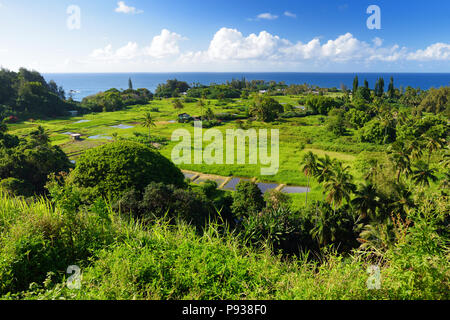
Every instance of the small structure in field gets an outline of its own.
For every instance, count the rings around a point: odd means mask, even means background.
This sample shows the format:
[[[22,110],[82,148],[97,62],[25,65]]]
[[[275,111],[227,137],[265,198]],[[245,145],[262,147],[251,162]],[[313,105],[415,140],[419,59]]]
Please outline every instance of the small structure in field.
[[[70,137],[71,137],[73,141],[80,141],[81,139],[81,134],[74,134],[76,133],[70,135]]]
[[[78,111],[69,111],[69,114],[73,117],[77,116],[78,115]]]
[[[178,119],[184,121],[188,121],[192,118],[189,114],[185,113],[181,114],[179,114],[178,117]]]

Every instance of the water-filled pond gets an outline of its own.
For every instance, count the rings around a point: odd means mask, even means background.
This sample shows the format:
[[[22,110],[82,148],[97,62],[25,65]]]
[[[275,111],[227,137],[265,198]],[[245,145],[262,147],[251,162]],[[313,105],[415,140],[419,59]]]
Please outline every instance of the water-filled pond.
[[[183,173],[186,179],[191,179],[197,175],[193,173]]]
[[[294,194],[298,194],[305,193],[310,191],[311,190],[305,187],[300,187],[290,186],[286,186],[288,187],[284,187],[282,190],[283,193]]]
[[[236,187],[238,183],[242,180],[243,181],[250,181],[250,179],[240,178],[233,178],[222,188],[225,190],[236,190]]]
[[[275,189],[280,185],[273,183],[257,183],[257,185],[263,194],[271,190]]]
[[[88,139],[94,139],[98,140],[102,139],[107,140],[112,140],[113,138],[109,136],[97,135],[92,136],[88,137]]]
[[[120,125],[112,126],[111,126],[112,128],[123,129],[130,129],[135,127],[133,126],[121,124]]]

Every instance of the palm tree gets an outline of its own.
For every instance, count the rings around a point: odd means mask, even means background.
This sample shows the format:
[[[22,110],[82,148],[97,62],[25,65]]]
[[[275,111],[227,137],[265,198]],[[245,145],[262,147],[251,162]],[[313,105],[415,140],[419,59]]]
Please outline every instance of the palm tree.
[[[373,184],[368,184],[364,184],[360,185],[359,189],[355,193],[356,197],[351,201],[353,208],[358,212],[361,219],[368,217],[374,218],[376,214],[376,210],[379,205],[379,198],[377,192]]]
[[[199,107],[200,105],[201,111],[201,121],[203,121],[203,107],[205,106],[204,101],[203,99],[200,99],[197,104]]]
[[[406,151],[410,154],[410,158],[416,160],[420,159],[422,157],[423,153],[423,144],[421,140],[413,139],[415,140],[409,140],[405,143],[405,147]]]
[[[319,183],[322,183],[327,180],[329,176],[332,172],[332,168],[335,160],[333,160],[327,155],[323,158],[318,159],[317,166],[316,170],[314,175]],[[323,196],[324,198],[324,193]]]
[[[307,185],[306,198],[306,202],[305,206],[307,206],[308,200],[308,195],[310,184],[310,177],[316,174],[317,168],[317,156],[313,153],[311,151],[304,155],[302,163],[303,165],[302,169],[303,173],[307,176]]]
[[[400,142],[396,142],[389,147],[388,152],[390,155],[390,159],[397,171],[397,182],[400,182],[400,174],[409,174],[411,171],[410,162],[410,158],[409,153],[404,144]]]
[[[335,161],[331,159],[327,154],[324,159],[323,157],[318,159],[316,174],[315,175],[319,183],[323,183],[332,172],[332,168]]]
[[[428,163],[421,161],[419,161],[416,165],[412,172],[412,178],[415,183],[422,186],[429,186],[430,184],[430,180],[434,182],[436,182],[438,179],[435,174],[436,174],[436,170],[432,168],[430,168]]]
[[[372,181],[374,180],[382,169],[382,165],[379,164],[377,159],[369,159],[368,161],[369,169],[365,172],[364,177],[365,180]]]
[[[395,238],[394,227],[391,219],[387,218],[386,221],[377,223],[378,222],[372,222],[371,224],[365,225],[360,235],[358,240],[361,244],[360,249],[368,251],[375,255],[379,256],[383,256],[385,251],[395,243]]]
[[[414,201],[413,201],[412,197],[412,193],[411,191],[406,185],[402,184],[394,184],[394,188],[393,197],[394,201],[389,204],[389,206],[392,210],[393,212],[398,213],[406,213],[408,209],[409,210],[415,207]]]
[[[440,161],[440,165],[441,165],[445,168],[449,168],[450,166],[450,149],[449,145],[447,145],[444,151],[442,156],[442,160]]]
[[[349,167],[347,166],[344,167],[341,162],[337,162],[333,167],[332,174],[328,176],[327,180],[324,185],[325,190],[328,192],[327,201],[334,206],[334,212],[336,212],[337,206],[341,204],[344,199],[349,203],[351,194],[355,189],[355,185],[352,183],[353,177],[348,173]]]
[[[384,144],[388,143],[387,135],[388,131],[388,128],[392,127],[393,123],[394,123],[394,119],[391,112],[387,111],[385,112],[384,112],[380,115],[378,117],[379,120],[384,127],[384,137],[383,142]]]
[[[428,151],[428,164],[430,161],[431,155],[436,151],[443,148],[445,141],[445,140],[435,136],[431,134],[426,133],[422,135],[422,139],[423,138],[425,143],[425,147]]]
[[[150,113],[146,113],[144,119],[143,126],[147,128],[148,128],[149,132],[149,142],[151,142],[151,127],[155,127],[156,125],[153,118]]]

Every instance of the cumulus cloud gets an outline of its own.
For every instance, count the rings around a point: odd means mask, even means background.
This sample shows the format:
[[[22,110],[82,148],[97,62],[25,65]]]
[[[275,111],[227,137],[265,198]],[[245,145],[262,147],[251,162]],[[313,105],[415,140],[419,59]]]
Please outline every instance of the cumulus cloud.
[[[178,43],[181,40],[187,39],[178,34],[170,31],[166,29],[163,29],[160,35],[154,37],[150,46],[145,49],[146,54],[152,57],[157,58],[165,58],[170,56],[179,55],[180,51]]]
[[[119,13],[130,14],[139,14],[144,12],[141,10],[136,9],[136,8],[131,6],[127,6],[124,1],[119,1],[117,4],[117,9],[116,7],[115,12]]]
[[[297,18],[297,15],[288,11],[286,11],[285,10],[284,15],[291,18]]]
[[[325,41],[315,38],[306,42],[292,42],[277,35],[264,31],[246,35],[236,29],[223,27],[215,33],[208,46],[205,50],[184,52],[180,49],[179,42],[187,38],[163,28],[159,35],[154,36],[150,44],[146,47],[139,47],[136,42],[130,42],[115,50],[111,44],[93,51],[90,56],[94,60],[103,60],[107,62],[122,62],[127,60],[131,63],[137,63],[142,62],[159,64],[160,68],[166,67],[182,69],[203,68],[207,70],[229,69],[262,70],[270,67],[286,69],[290,66],[298,66],[323,68],[328,65],[364,64],[366,66],[380,62],[392,63],[410,61],[450,61],[450,44],[440,43],[433,44],[422,50],[411,51],[396,44],[389,46],[384,45],[382,39],[376,38],[367,42],[358,39],[349,32]]]
[[[118,61],[123,60],[130,60],[136,58],[139,54],[138,44],[134,42],[128,42],[126,45],[114,51],[112,46],[113,45],[109,44],[103,48],[96,49],[91,53],[90,57],[95,59],[102,60]]]
[[[241,59],[260,59],[269,58],[277,53],[277,49],[284,44],[288,44],[289,42],[271,34],[265,31],[260,32],[259,35],[254,34],[244,37],[243,34],[236,29],[222,28],[214,35],[208,50],[208,56],[214,59],[224,60]]]
[[[207,51],[194,53],[192,52],[182,55],[183,60],[190,58],[198,60],[202,58],[212,60],[230,61],[237,60],[282,61],[288,62],[303,61],[307,60],[341,62],[354,61],[372,61],[376,60],[385,61],[396,61],[406,56],[405,48],[401,48],[396,45],[389,48],[384,48],[361,41],[355,38],[350,32],[322,44],[318,37],[306,43],[299,42],[293,43],[276,35],[263,31],[258,34],[252,34],[245,36],[236,29],[225,28],[221,28],[214,36]]]
[[[131,60],[136,58],[149,57],[147,56],[158,59],[167,58],[172,56],[176,56],[180,54],[180,49],[178,43],[181,40],[187,39],[178,34],[165,29],[163,29],[160,34],[154,37],[149,47],[140,48],[136,42],[128,42],[126,45],[114,50],[112,44],[109,44],[104,47],[93,50],[89,57],[98,60],[104,60],[113,62],[117,62],[125,60]]]
[[[417,60],[421,61],[432,60],[450,60],[450,44],[440,43],[436,43],[434,44],[429,46],[424,50],[418,50],[415,52],[409,54],[408,56],[408,60]]]

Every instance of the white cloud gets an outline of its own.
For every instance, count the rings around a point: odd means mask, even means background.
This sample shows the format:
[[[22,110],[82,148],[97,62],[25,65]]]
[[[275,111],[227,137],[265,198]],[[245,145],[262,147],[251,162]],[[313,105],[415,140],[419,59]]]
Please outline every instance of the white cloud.
[[[136,9],[136,8],[131,6],[127,6],[124,1],[119,1],[117,4],[118,7],[115,10],[115,12],[119,13],[132,14],[139,14],[144,12],[141,10]]]
[[[378,37],[375,37],[372,41],[376,47],[380,47],[383,44],[384,40]]]
[[[166,29],[163,29],[160,35],[154,37],[150,46],[145,49],[147,55],[156,58],[165,58],[170,56],[179,55],[180,51],[178,43],[181,40],[187,39],[178,34],[170,31]]]
[[[195,51],[184,51],[180,49],[179,43],[186,38],[174,32],[164,29],[152,39],[151,43],[148,47],[140,46],[135,42],[130,42],[115,50],[111,44],[93,51],[90,56],[92,63],[103,61],[109,65],[114,63],[124,69],[128,66],[133,69],[142,66],[146,66],[152,70],[191,71],[232,71],[241,70],[246,71],[279,70],[287,71],[300,70],[345,68],[351,66],[355,68],[375,66],[379,63],[396,63],[400,66],[407,61],[450,61],[450,44],[440,43],[433,44],[423,50],[412,51],[398,45],[385,46],[382,39],[376,38],[368,42],[357,39],[350,33],[346,33],[335,38],[324,41],[318,37],[306,42],[292,42],[277,35],[264,31],[246,35],[236,29],[223,27],[216,32],[205,50]]]
[[[274,36],[263,30],[259,35],[251,34],[247,37],[244,37],[241,32],[235,29],[221,28],[214,36],[211,42],[207,54],[213,59],[225,60],[258,59],[269,58],[277,53],[277,49],[284,43],[288,43],[287,40],[281,40],[278,36]]]
[[[273,15],[270,13],[262,13],[257,16],[258,19],[273,20],[277,19],[278,17],[277,15]]]
[[[297,18],[297,15],[288,11],[286,11],[285,10],[284,15],[291,18]]]
[[[450,60],[450,44],[440,43],[436,43],[434,44],[429,46],[424,50],[418,50],[415,52],[409,54],[408,56],[408,60],[416,60],[420,61],[431,60]]]
[[[128,44],[114,51],[111,44],[109,44],[103,48],[96,49],[91,53],[90,57],[95,59],[102,60],[116,61],[125,60],[130,60],[135,58],[139,55],[138,44],[134,42],[128,42]]]

